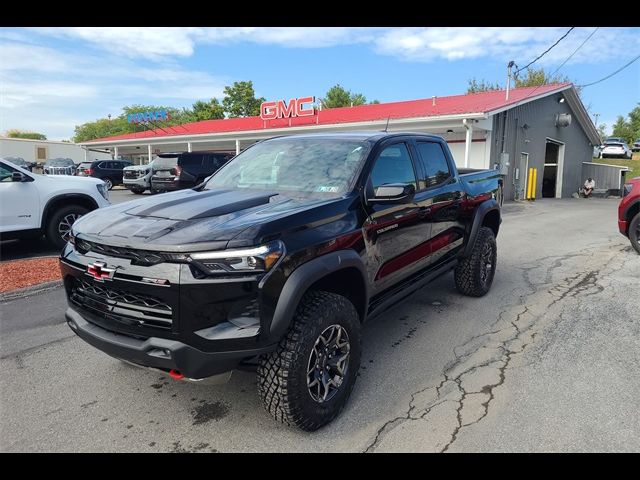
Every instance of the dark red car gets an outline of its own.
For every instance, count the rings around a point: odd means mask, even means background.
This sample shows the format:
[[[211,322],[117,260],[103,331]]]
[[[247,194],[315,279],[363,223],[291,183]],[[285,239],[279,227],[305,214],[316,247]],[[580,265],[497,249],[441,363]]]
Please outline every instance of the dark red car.
[[[618,209],[618,224],[620,232],[629,238],[632,245],[637,252],[640,253],[640,176],[627,181],[624,186],[623,197]]]

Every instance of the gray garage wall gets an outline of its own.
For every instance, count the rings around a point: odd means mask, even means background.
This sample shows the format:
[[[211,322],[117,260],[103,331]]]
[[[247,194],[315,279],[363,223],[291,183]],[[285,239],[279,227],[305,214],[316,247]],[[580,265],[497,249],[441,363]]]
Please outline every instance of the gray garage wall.
[[[529,167],[537,168],[536,198],[541,198],[545,151],[547,138],[553,139],[565,144],[562,197],[569,197],[578,190],[584,181],[582,177],[582,162],[592,160],[593,148],[588,138],[567,103],[557,103],[563,93],[558,93],[520,106],[498,114],[494,115],[491,152],[491,164],[499,163],[504,137],[504,151],[508,152],[510,165],[508,174],[505,180],[505,199],[514,199],[514,172],[522,152],[529,153]],[[555,126],[555,116],[560,113],[572,113],[572,124],[563,128]],[[529,125],[527,129],[521,128],[525,124]]]

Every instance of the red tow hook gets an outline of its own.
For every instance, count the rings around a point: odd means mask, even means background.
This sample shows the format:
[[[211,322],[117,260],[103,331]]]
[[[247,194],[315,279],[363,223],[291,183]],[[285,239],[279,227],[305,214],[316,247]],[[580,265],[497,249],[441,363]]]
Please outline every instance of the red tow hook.
[[[169,376],[175,380],[182,380],[184,377],[184,375],[180,372],[176,370],[172,369],[169,373]]]

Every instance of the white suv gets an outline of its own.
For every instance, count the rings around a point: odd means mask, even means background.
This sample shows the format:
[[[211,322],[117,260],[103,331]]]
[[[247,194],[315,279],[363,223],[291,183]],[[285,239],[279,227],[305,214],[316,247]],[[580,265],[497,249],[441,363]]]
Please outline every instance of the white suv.
[[[67,241],[71,226],[79,217],[97,208],[109,206],[108,193],[104,183],[99,179],[88,177],[62,176],[51,176],[35,174],[4,159],[0,159],[0,235],[1,239],[35,237],[45,234],[50,242],[62,250]]]
[[[136,165],[128,166],[123,169],[123,185],[135,194],[142,194],[145,190],[150,189],[152,193],[156,193],[151,187],[151,181],[153,161],[151,163],[143,165]]]

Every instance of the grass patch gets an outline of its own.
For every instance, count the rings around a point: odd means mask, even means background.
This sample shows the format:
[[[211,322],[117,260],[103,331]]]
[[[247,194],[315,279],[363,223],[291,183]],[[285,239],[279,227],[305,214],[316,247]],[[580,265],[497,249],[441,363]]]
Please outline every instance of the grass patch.
[[[614,165],[622,166],[626,166],[630,168],[630,171],[625,174],[625,178],[628,179],[640,176],[640,152],[634,152],[631,160],[627,160],[610,158],[598,159],[600,158],[594,158],[593,161],[594,163]]]

